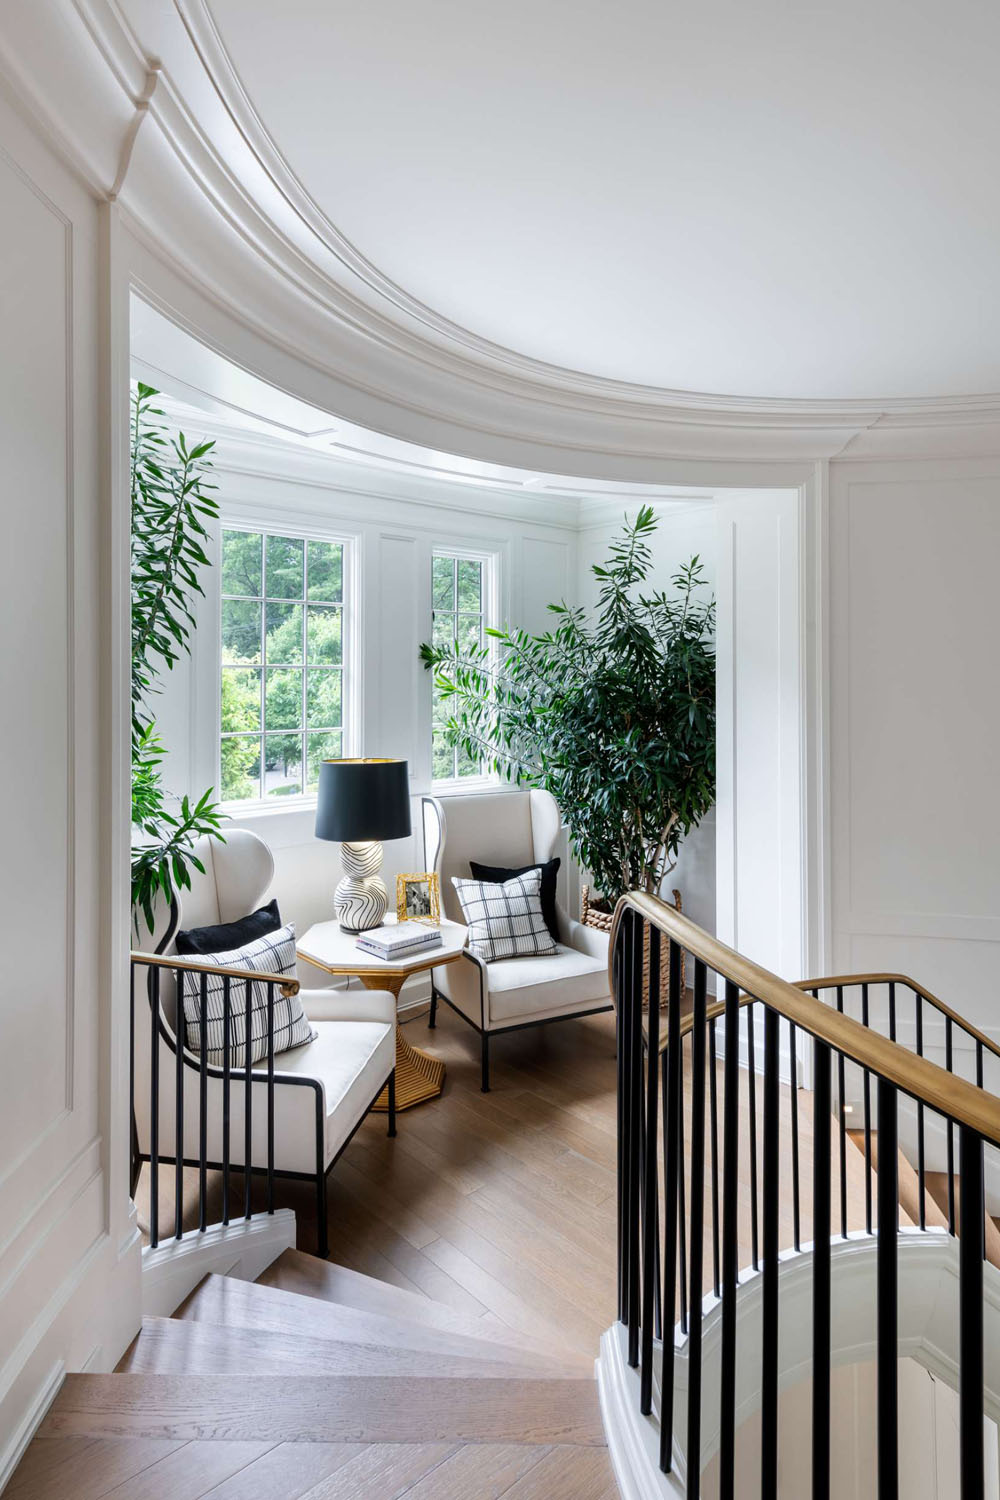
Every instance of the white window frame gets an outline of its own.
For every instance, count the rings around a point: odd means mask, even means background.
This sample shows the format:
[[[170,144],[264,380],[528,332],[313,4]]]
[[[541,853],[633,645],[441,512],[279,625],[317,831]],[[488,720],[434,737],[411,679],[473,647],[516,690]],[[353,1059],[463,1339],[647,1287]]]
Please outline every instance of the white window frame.
[[[444,556],[461,561],[475,561],[482,565],[483,598],[481,610],[484,630],[498,627],[501,604],[501,553],[497,549],[462,545],[437,539],[431,541],[428,569],[427,586],[433,635],[433,564],[435,557]],[[433,778],[433,710],[431,706],[429,737],[428,741],[431,772],[430,788],[434,794],[451,795],[497,787],[500,781],[496,772],[490,771],[476,775]],[[494,638],[486,637],[491,662],[497,658],[497,643]],[[429,686],[429,700],[433,706],[433,681]]]
[[[214,699],[212,760],[214,784],[221,796],[221,712],[222,664],[221,624],[222,600],[222,532],[235,531],[333,543],[343,546],[342,660],[342,756],[352,756],[360,753],[362,713],[361,690],[361,618],[362,536],[339,527],[272,514],[256,514],[238,507],[224,507],[219,520],[219,555],[214,637],[213,695]],[[317,793],[304,790],[301,794],[219,802],[226,816],[237,821],[247,817],[316,808]],[[307,772],[307,757],[303,759],[303,787]],[[261,785],[263,789],[264,764],[261,760]],[[263,739],[263,676],[261,735]],[[286,732],[308,734],[305,724],[302,730]]]

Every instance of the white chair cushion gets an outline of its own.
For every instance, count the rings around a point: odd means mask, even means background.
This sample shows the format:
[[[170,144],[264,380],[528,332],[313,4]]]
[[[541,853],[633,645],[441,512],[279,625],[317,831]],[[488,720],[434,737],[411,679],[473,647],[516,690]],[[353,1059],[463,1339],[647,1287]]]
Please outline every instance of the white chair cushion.
[[[585,1009],[588,1005],[599,1002],[610,1003],[606,962],[560,944],[554,956],[517,958],[487,965],[490,1019],[492,1023],[540,1017],[541,1013],[557,1013],[562,1009]]]
[[[367,1109],[377,1091],[391,1073],[395,1057],[394,1027],[381,1021],[337,1021],[314,1022],[315,1040],[294,1050],[282,1053],[275,1070],[280,1074],[293,1074],[318,1080],[324,1087],[326,1116],[325,1144],[326,1164],[330,1162]],[[277,1089],[277,1094],[302,1091]],[[266,1072],[266,1062],[256,1066]]]

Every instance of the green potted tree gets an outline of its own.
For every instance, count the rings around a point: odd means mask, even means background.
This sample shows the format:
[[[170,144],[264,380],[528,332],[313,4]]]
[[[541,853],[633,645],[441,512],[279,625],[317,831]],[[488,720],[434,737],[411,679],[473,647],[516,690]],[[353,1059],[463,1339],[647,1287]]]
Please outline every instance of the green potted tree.
[[[154,907],[158,894],[170,903],[177,888],[190,887],[189,867],[204,868],[193,852],[194,842],[204,834],[220,838],[221,816],[210,789],[194,802],[185,795],[175,807],[163,786],[161,766],[166,753],[152,716],[150,700],[158,692],[157,681],[190,647],[193,595],[203,593],[198,574],[211,563],[204,549],[208,534],[205,522],[219,517],[210,477],[212,441],[188,446],[184,434],[170,435],[164,425],[164,412],[154,404],[159,392],[139,382],[133,391],[131,417],[131,597],[132,803],[131,900],[136,933],[143,915],[150,932],[154,927]]]
[[[698,556],[679,569],[668,590],[646,591],[652,561],[649,539],[657,524],[652,507],[643,507],[612,543],[606,564],[592,567],[600,588],[595,613],[561,603],[548,606],[556,619],[553,630],[536,636],[512,627],[488,630],[489,643],[482,647],[422,644],[419,654],[451,712],[445,723],[450,742],[504,778],[549,790],[560,806],[577,860],[592,875],[605,911],[630,888],[657,894],[676,863],[680,843],[713,805],[715,794],[715,688],[714,609]]]

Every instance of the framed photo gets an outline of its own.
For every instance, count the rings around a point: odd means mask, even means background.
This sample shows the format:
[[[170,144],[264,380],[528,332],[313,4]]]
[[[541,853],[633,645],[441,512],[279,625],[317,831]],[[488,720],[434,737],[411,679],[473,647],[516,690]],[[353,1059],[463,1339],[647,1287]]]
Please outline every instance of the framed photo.
[[[432,924],[440,924],[440,891],[438,874],[434,872],[418,872],[397,875],[396,900],[398,921],[420,921]]]

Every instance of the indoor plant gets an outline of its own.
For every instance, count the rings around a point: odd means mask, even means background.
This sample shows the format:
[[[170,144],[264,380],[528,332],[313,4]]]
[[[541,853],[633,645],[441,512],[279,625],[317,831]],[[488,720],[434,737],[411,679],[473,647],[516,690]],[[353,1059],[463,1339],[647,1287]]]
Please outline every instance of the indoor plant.
[[[202,592],[199,571],[211,564],[204,548],[208,535],[205,522],[218,518],[218,505],[209,482],[211,441],[189,447],[183,434],[170,435],[163,424],[164,412],[153,404],[158,392],[139,382],[133,390],[131,416],[131,594],[132,805],[131,898],[136,932],[141,914],[152,932],[157,894],[170,902],[177,887],[190,886],[189,866],[203,867],[192,851],[195,840],[206,834],[218,837],[221,816],[209,790],[193,803],[186,795],[174,807],[162,783],[161,765],[166,753],[148,705],[160,673],[173,667],[182,651],[190,651],[193,595]]]
[[[450,740],[503,777],[550,790],[563,812],[576,858],[590,871],[605,902],[611,904],[629,888],[656,892],[675,863],[680,842],[712,806],[715,794],[715,700],[714,609],[697,556],[677,571],[669,591],[644,591],[652,560],[648,541],[657,524],[652,507],[643,507],[612,543],[607,563],[592,568],[600,587],[595,611],[550,604],[557,621],[550,632],[535,636],[511,627],[488,631],[489,643],[483,647],[421,645],[420,658],[435,672],[437,690],[454,707],[446,725]]]

